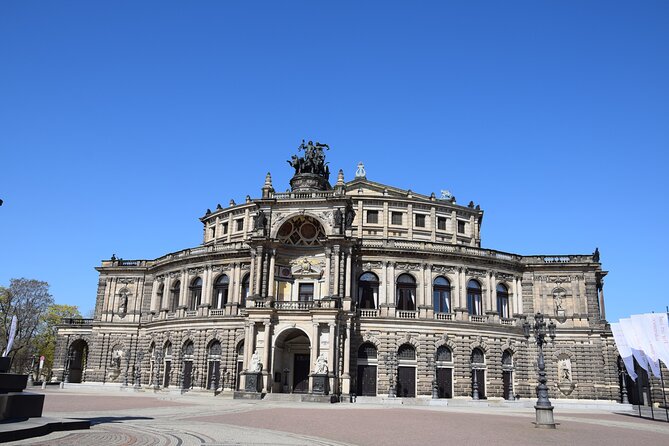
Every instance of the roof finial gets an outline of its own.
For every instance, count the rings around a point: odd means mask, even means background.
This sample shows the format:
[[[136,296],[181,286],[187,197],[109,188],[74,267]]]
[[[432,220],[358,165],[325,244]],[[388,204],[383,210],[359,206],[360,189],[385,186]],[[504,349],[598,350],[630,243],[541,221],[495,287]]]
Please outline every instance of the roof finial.
[[[262,198],[264,199],[268,199],[274,192],[273,186],[272,185],[271,174],[272,173],[268,172],[265,179],[265,182],[262,188]]]
[[[344,184],[344,173],[342,169],[341,168],[338,172],[337,182],[336,185],[339,186],[343,186]]]
[[[357,166],[357,171],[356,169],[355,177],[356,179],[360,178],[362,179],[366,179],[366,171],[363,162],[359,162]]]
[[[271,174],[272,173],[268,172],[265,179],[265,183],[264,186],[267,187],[272,188],[272,183]]]

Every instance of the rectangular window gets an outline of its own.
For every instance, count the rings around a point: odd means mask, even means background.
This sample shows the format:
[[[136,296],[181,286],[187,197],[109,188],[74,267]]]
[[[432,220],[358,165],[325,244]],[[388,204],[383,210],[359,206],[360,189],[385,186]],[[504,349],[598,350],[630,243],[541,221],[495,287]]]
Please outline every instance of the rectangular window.
[[[370,210],[368,211],[367,212],[367,223],[371,223],[376,224],[378,223],[378,218],[379,212],[375,210]]]
[[[222,232],[223,234],[227,234],[228,232],[228,224],[229,223],[226,222],[222,223]]]
[[[216,229],[215,227],[211,227],[210,230],[210,236],[213,240],[216,236]]]
[[[391,224],[394,225],[402,225],[402,213],[400,212],[392,212],[391,215]]]
[[[236,220],[236,230],[239,231],[243,231],[244,225],[244,221],[243,219],[240,219]]]
[[[437,217],[437,229],[440,230],[446,230],[446,224],[447,220],[446,217]]]
[[[463,221],[458,221],[458,233],[463,234],[465,233],[465,222]]]
[[[426,216],[422,214],[416,214],[415,217],[415,227],[425,227]]]
[[[314,284],[312,283],[303,283],[299,284],[299,291],[298,300],[301,301],[311,301],[313,300],[314,288]]]

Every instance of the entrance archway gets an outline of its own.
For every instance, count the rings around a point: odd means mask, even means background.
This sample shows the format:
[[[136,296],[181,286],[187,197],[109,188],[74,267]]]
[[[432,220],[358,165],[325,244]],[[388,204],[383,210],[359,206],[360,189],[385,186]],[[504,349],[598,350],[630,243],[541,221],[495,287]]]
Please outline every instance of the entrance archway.
[[[70,383],[82,383],[83,373],[85,369],[88,351],[88,344],[82,339],[78,339],[72,343],[69,349],[69,362],[68,379]]]
[[[296,328],[292,328],[281,332],[277,336],[274,344],[273,371],[273,375],[269,377],[273,380],[272,387],[272,391],[276,393],[307,393],[309,390],[309,376],[311,369],[310,346],[310,340],[305,332]]]

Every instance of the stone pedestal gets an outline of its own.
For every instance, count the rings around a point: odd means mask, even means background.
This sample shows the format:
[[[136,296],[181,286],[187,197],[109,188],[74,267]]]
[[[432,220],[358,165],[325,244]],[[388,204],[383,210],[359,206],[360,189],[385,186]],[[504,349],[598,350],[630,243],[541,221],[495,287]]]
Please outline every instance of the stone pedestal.
[[[539,406],[535,405],[536,418],[535,427],[538,428],[556,429],[556,424],[554,420],[553,411],[553,406]]]
[[[41,417],[44,403],[44,395],[23,392],[27,384],[28,376],[24,375],[4,373],[0,373],[0,421],[38,417]]]
[[[328,395],[329,391],[329,379],[327,374],[312,374],[311,376],[313,381],[312,392],[313,394],[324,395]]]
[[[261,392],[262,386],[262,372],[245,372],[245,386],[244,388],[245,392],[254,392],[258,393]]]

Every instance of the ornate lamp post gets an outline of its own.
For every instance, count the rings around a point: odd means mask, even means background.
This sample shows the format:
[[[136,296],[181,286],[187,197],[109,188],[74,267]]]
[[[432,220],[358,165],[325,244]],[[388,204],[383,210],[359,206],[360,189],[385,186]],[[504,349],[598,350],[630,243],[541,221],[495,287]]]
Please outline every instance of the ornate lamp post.
[[[553,414],[553,407],[548,397],[547,377],[546,377],[543,347],[547,342],[546,335],[550,336],[551,342],[555,337],[555,325],[551,320],[547,325],[544,320],[544,316],[540,313],[536,313],[533,325],[525,321],[523,325],[524,336],[528,339],[533,332],[539,350],[538,359],[538,383],[536,390],[538,399],[535,406],[536,418],[535,427],[548,428],[556,429]]]
[[[618,362],[619,370],[619,374],[621,378],[622,387],[621,392],[621,404],[629,404],[628,394],[626,386],[626,380],[627,374],[626,369],[622,360],[620,357]]]
[[[70,366],[74,361],[76,357],[76,352],[74,351],[70,351],[67,356],[66,358],[64,376],[64,383],[69,383]]]

